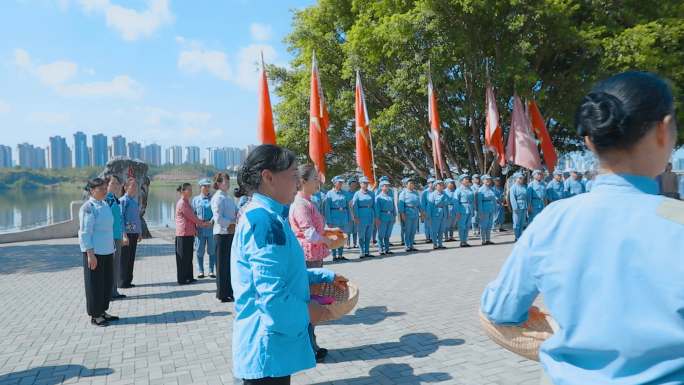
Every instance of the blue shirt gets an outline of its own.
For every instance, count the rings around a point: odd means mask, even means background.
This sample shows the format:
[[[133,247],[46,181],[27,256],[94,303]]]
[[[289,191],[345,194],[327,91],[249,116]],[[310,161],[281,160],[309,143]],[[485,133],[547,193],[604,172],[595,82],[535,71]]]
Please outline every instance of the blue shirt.
[[[396,217],[396,210],[393,197],[387,194],[380,192],[375,199],[375,215],[380,221],[385,222],[394,222]]]
[[[458,206],[462,215],[468,215],[473,214],[474,210],[475,200],[474,202],[475,197],[474,193],[470,187],[460,186],[456,191],[454,198],[455,201],[458,202]]]
[[[123,228],[122,215],[120,203],[118,198],[112,193],[108,192],[105,200],[110,207],[112,211],[113,219],[113,239],[117,240],[121,240],[123,237]]]
[[[566,197],[570,197],[581,194],[585,192],[584,185],[579,181],[571,178],[566,181]]]
[[[408,218],[418,218],[420,213],[423,209],[418,191],[413,191],[405,190],[400,194],[398,204],[398,209],[399,213],[403,213]]]
[[[430,196],[428,200],[428,212],[431,218],[435,219],[439,219],[448,218],[450,214],[449,211],[449,206],[451,199],[444,191],[440,193],[436,189]]]
[[[99,201],[91,197],[81,206],[79,213],[79,229],[78,233],[79,245],[82,252],[92,249],[95,255],[108,255],[114,253],[113,221],[112,208],[104,201]]]
[[[657,195],[658,187],[653,179],[639,176],[607,174],[596,177],[592,192],[553,203],[538,215],[518,241],[496,280],[488,285],[482,297],[481,311],[497,324],[519,324],[527,319],[529,307],[540,293],[548,309],[560,329],[540,347],[540,361],[555,385],[616,384],[682,384],[684,377],[684,203]]]
[[[327,224],[332,227],[344,227],[350,222],[351,218],[349,210],[349,205],[350,201],[346,192],[342,190],[338,191],[332,188],[326,195],[324,206],[324,213]]]
[[[531,193],[527,186],[515,183],[510,187],[509,200],[512,210],[527,210],[531,203]]]
[[[366,193],[359,189],[354,195],[352,202],[352,206],[354,214],[354,217],[359,219],[359,223],[365,225],[374,224],[375,215],[374,206],[374,193],[369,190]]]
[[[492,187],[488,187],[483,185],[479,190],[476,196],[477,204],[477,211],[486,214],[495,212],[496,207],[497,197],[495,192]]]
[[[535,209],[540,209],[545,206],[546,192],[546,187],[544,183],[539,181],[533,180],[528,187],[530,191],[531,201],[531,206]]]
[[[426,210],[426,215],[429,219],[429,213],[427,213],[427,207],[430,194],[434,191],[434,189],[426,188],[421,193],[420,200],[421,198],[421,204],[423,209]]]
[[[558,181],[554,179],[548,183],[546,191],[547,197],[549,202],[553,202],[565,198],[565,187],[562,181]]]
[[[207,221],[211,221],[213,217],[213,213],[212,211],[211,204],[212,194],[205,196],[201,194],[196,196],[192,199],[191,204],[193,210],[199,219]],[[200,237],[209,237],[213,236],[213,227],[201,227],[197,226],[197,235]]]
[[[235,296],[233,336],[233,376],[242,379],[251,379],[286,376],[315,366],[315,360],[308,333],[309,318],[308,303],[310,298],[309,285],[324,282],[332,282],[335,276],[333,272],[325,269],[307,269],[303,251],[289,224],[287,207],[264,195],[254,193],[237,225],[231,253],[231,280]]]
[[[120,200],[122,211],[122,217],[124,228],[124,232],[128,234],[140,234],[142,230],[141,225],[140,209],[138,202],[135,198],[131,197],[126,194]]]

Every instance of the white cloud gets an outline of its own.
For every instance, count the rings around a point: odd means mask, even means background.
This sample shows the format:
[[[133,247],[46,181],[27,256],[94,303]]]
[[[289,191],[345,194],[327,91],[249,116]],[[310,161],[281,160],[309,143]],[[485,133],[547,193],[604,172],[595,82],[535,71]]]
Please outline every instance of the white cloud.
[[[253,40],[258,41],[267,41],[271,39],[272,33],[272,28],[270,25],[259,23],[252,23],[250,26],[250,33]]]
[[[161,108],[150,106],[135,110],[134,115],[138,115],[145,126],[148,133],[154,133],[163,138],[174,139],[182,138],[196,141],[200,136],[204,138],[220,136],[222,131],[210,127],[213,116],[211,113],[199,111],[182,111],[176,112]]]
[[[169,4],[168,0],[147,0],[147,9],[142,10],[138,10],[111,3],[109,0],[80,0],[80,4],[83,10],[87,12],[104,14],[106,20],[107,26],[119,32],[124,40],[132,41],[151,36],[154,32],[164,25],[174,23],[174,17],[169,8]]]
[[[180,53],[178,60],[178,68],[186,72],[193,73],[197,73],[202,71],[206,71],[223,80],[228,80],[231,78],[232,74],[226,54],[220,51],[213,51],[196,48],[195,49],[185,50]]]
[[[0,100],[0,115],[9,113],[11,110],[11,106],[6,102],[2,100]]]
[[[83,83],[76,83],[61,85],[57,88],[58,92],[67,96],[90,97],[114,97],[132,99],[136,99],[142,97],[142,88],[138,82],[126,75],[119,75],[108,81],[99,81]]]
[[[33,62],[28,52],[22,49],[15,49],[15,63],[18,67],[34,76],[43,84],[52,88],[61,95],[83,97],[111,97],[135,99],[142,95],[142,88],[138,82],[126,75],[118,75],[107,81],[97,81],[81,83],[71,82],[79,73],[79,65],[71,61],[61,60],[46,64],[38,64]],[[94,69],[85,69],[83,72],[89,75],[95,75]]]
[[[29,115],[27,119],[29,122],[47,125],[65,125],[71,121],[71,117],[68,113],[46,112],[34,112]]]
[[[266,63],[274,64],[277,58],[277,53],[274,47],[267,45],[253,44],[242,48],[238,51],[237,58],[237,71],[232,81],[243,88],[256,91],[258,83],[258,73],[260,65],[260,56],[262,52]]]

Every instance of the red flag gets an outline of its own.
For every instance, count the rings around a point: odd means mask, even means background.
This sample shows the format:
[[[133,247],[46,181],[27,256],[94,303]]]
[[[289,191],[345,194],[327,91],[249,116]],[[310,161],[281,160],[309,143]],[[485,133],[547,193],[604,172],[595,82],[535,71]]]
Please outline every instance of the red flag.
[[[261,70],[259,86],[258,124],[257,128],[258,132],[258,139],[261,144],[276,144],[276,136],[273,122],[273,118],[268,87],[266,72],[262,52],[261,57]]]
[[[430,137],[432,140],[432,146],[433,160],[436,174],[441,178],[445,170],[441,149],[441,139],[440,135],[441,131],[439,114],[436,94],[433,87],[430,74],[429,73],[428,90],[428,114],[430,125]]]
[[[329,114],[325,100],[324,93],[321,85],[319,83],[321,106],[321,122],[323,138],[323,147],[326,154],[332,152],[332,147],[330,143],[328,133],[327,131],[329,127]]]
[[[539,169],[541,166],[537,145],[531,133],[531,124],[526,111],[519,97],[515,94],[512,115],[511,125],[506,152],[507,159],[513,163],[529,169]]]
[[[546,126],[544,120],[538,107],[534,100],[530,100],[528,103],[528,109],[532,127],[534,130],[537,137],[540,141],[541,147],[543,153],[544,161],[549,171],[553,173],[557,160],[557,155]]]
[[[485,141],[487,148],[498,156],[500,166],[504,166],[506,162],[504,151],[503,138],[503,132],[499,122],[500,120],[493,89],[489,83],[486,88],[486,118]]]
[[[320,82],[317,64],[314,51],[312,58],[312,64],[310,98],[310,115],[309,138],[309,155],[314,164],[319,172],[322,181],[325,181],[326,166],[325,161],[325,155],[329,150],[329,142],[327,136],[327,112],[324,107],[324,102],[321,96]]]
[[[369,120],[360,75],[357,69],[356,77],[355,100],[356,140],[356,154],[357,164],[363,173],[369,180],[371,186],[375,186],[375,180],[373,164],[372,142],[371,133],[369,127]]]

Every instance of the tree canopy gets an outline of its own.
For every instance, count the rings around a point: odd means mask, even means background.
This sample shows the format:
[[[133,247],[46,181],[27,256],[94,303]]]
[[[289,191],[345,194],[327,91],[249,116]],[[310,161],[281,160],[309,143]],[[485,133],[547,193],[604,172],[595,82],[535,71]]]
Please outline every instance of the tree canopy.
[[[642,1],[633,0],[320,0],[314,5],[293,13],[293,30],[284,40],[294,57],[288,69],[271,67],[269,73],[280,101],[275,107],[279,143],[295,151],[304,159],[308,151],[308,105],[312,51],[317,53],[322,86],[330,111],[329,135],[333,149],[327,160],[330,175],[355,170],[354,145],[354,92],[355,70],[361,71],[371,125],[378,173],[396,176],[411,174],[425,177],[433,166],[427,109],[428,65],[437,95],[442,123],[442,145],[444,156],[451,169],[483,173],[491,170],[493,155],[483,150],[485,87],[489,81],[494,87],[502,125],[506,134],[510,123],[509,101],[513,94],[536,99],[549,125],[549,130],[557,150],[564,153],[583,147],[574,129],[574,112],[581,98],[597,80],[614,73],[632,69],[653,71],[671,80],[678,103],[678,121],[684,121],[679,95],[684,85],[684,4],[679,0],[662,0],[654,7],[645,7]]]

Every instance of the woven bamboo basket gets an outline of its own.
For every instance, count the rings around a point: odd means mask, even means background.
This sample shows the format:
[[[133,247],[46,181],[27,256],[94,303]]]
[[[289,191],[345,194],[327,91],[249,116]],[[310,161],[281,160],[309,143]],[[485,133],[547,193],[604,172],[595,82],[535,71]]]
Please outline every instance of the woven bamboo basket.
[[[333,297],[336,301],[329,305],[322,305],[312,300],[309,305],[312,315],[312,323],[316,324],[328,321],[336,320],[349,313],[356,305],[358,301],[359,293],[358,287],[349,281],[345,290],[337,287],[332,284],[327,283],[312,285],[309,292],[314,295]]]
[[[336,249],[344,246],[346,241],[347,236],[344,232],[335,230],[328,229],[324,231],[324,236],[331,239],[333,242],[330,247],[330,249]]]
[[[539,361],[539,348],[544,341],[553,335],[553,330],[548,318],[551,317],[545,313],[543,317],[535,317],[530,319],[522,326],[509,326],[497,325],[493,323],[480,311],[479,316],[481,324],[488,337],[503,348],[531,360]]]

